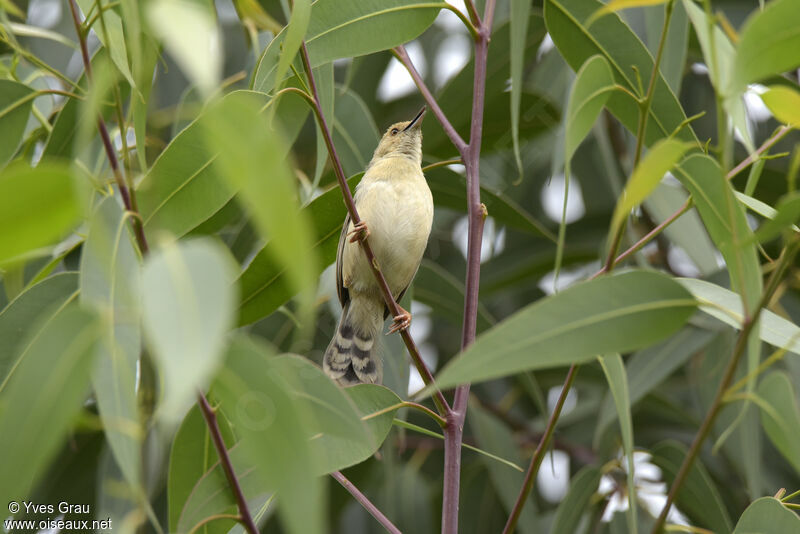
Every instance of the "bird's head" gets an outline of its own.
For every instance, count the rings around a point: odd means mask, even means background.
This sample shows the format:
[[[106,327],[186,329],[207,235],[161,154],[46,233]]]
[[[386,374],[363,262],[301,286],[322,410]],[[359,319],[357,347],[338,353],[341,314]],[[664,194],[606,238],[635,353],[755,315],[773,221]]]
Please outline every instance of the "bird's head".
[[[402,156],[407,157],[420,164],[422,159],[422,136],[421,125],[426,109],[424,106],[412,120],[393,124],[387,129],[374,153],[372,161],[374,162],[381,158],[389,156]]]

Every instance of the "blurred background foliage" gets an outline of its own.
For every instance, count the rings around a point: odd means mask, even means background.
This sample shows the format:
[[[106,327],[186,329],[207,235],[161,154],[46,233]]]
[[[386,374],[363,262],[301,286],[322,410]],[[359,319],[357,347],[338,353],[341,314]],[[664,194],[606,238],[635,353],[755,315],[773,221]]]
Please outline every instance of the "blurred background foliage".
[[[3,174],[19,164],[71,160],[74,173],[100,193],[111,186],[111,173],[91,117],[102,111],[128,177],[134,182],[144,227],[152,245],[166,235],[211,238],[229,250],[215,278],[239,280],[239,299],[230,303],[243,331],[269,345],[256,350],[242,340],[237,352],[300,353],[318,365],[339,316],[331,268],[309,261],[308,272],[286,281],[275,251],[261,252],[267,235],[279,244],[280,225],[306,225],[327,239],[317,244],[317,258],[331,260],[344,210],[312,113],[296,95],[285,95],[276,108],[287,146],[264,141],[248,124],[199,121],[211,92],[260,91],[222,110],[245,121],[267,101],[275,80],[266,79],[263,52],[286,21],[286,2],[275,0],[196,0],[188,11],[170,11],[169,2],[100,2],[123,21],[126,71],[93,30],[87,35],[98,88],[87,93],[68,4],[59,0],[4,0],[0,55],[0,110],[30,91],[62,90],[87,96],[83,101],[45,92],[25,104],[22,119],[4,112],[0,146]],[[534,0],[525,37],[519,133],[521,172],[513,152],[509,98],[510,2],[499,0],[490,49],[481,172],[482,198],[489,211],[483,244],[478,332],[485,332],[530,303],[554,293],[554,268],[564,192],[564,118],[575,73],[546,31],[543,2]],[[205,454],[193,482],[215,463],[199,413],[193,408],[173,439],[172,430],[138,436],[131,453],[128,433],[114,439],[96,416],[101,386],[88,398],[89,363],[83,362],[84,383],[74,385],[73,399],[89,399],[57,425],[44,415],[36,424],[54,427],[48,465],[26,495],[32,501],[90,503],[97,517],[117,516],[122,530],[181,524],[167,499],[179,460]],[[519,532],[627,532],[623,503],[628,492],[617,416],[602,365],[592,361],[581,368],[519,526]],[[733,327],[699,313],[668,340],[625,357],[640,490],[659,503],[709,405],[737,333]],[[753,405],[745,412],[735,403],[725,407],[706,447],[676,504],[689,523],[716,532],[730,532],[747,505],[761,496],[800,489],[797,431],[789,422],[787,442],[776,438]],[[437,209],[426,257],[404,305],[415,313],[411,331],[431,369],[439,369],[459,351],[466,252],[466,201],[462,166],[454,164],[426,171]],[[413,116],[423,102],[406,71],[388,50],[324,63],[314,70],[345,173],[359,179],[384,128]],[[609,221],[632,168],[636,137],[604,110],[572,159],[560,290],[596,272],[606,255]],[[91,261],[87,239],[92,227],[67,214],[61,243],[4,268],[0,296],[0,382],[16,364],[17,343],[35,334],[55,305],[72,302]],[[440,519],[443,457],[442,440],[395,424],[376,454],[344,472],[403,532],[436,532]],[[537,445],[564,378],[565,367],[523,373],[474,385],[464,441],[524,468]],[[472,96],[471,35],[454,14],[444,9],[406,49],[456,129],[466,137]],[[689,118],[699,143],[718,146],[718,104],[701,43],[682,2],[676,2],[661,72]],[[730,287],[726,266],[694,209],[638,253],[628,263]],[[463,457],[460,532],[500,532],[522,482],[523,472],[467,449]],[[747,171],[734,178],[733,188],[771,207],[796,189],[800,137],[793,130],[769,151],[783,156],[758,163],[760,178],[750,191]],[[289,162],[281,172],[296,178],[300,216],[286,206],[261,217],[232,197],[236,187],[247,189],[277,159]],[[323,522],[329,532],[379,532],[383,529],[337,484],[323,476],[315,506],[327,502]],[[682,205],[687,192],[669,177],[633,216],[621,243],[625,249]],[[423,385],[397,336],[385,341],[386,385],[404,400]],[[788,353],[757,386],[762,397],[774,394],[797,415],[800,359]],[[166,34],[198,31],[191,9],[205,13],[219,37],[219,47],[200,57],[200,75]],[[661,33],[663,4],[621,11],[619,15],[654,55]],[[751,145],[758,148],[779,126],[752,86],[743,97]],[[431,113],[424,122],[424,165],[459,156]],[[796,324],[800,322],[797,269],[792,265],[769,309]],[[760,5],[752,0],[713,0],[709,8],[734,34]],[[189,176],[223,173],[241,180],[228,191],[221,185],[165,195],[158,185]],[[254,497],[265,533],[283,530],[267,499]],[[186,278],[172,269],[166,244],[162,267],[151,261],[142,276]],[[639,530],[646,530],[661,507],[640,496]],[[779,255],[784,241],[772,238],[759,247],[762,269]],[[229,141],[231,156],[216,161],[202,143],[209,138]],[[433,430],[433,422],[418,413],[399,410],[397,419]],[[107,205],[101,226],[123,229],[122,212]],[[737,137],[726,168],[745,159],[752,150]],[[223,435],[235,442],[237,414],[227,414],[222,402]],[[145,451],[130,474],[118,466],[120,455]],[[222,373],[214,387],[219,400],[237,394]],[[164,305],[144,291],[143,315]],[[129,8],[138,11],[141,33],[132,37]],[[227,531],[234,523],[216,520],[200,530]],[[207,272],[186,275],[201,294]],[[91,329],[91,320],[71,316],[58,319]],[[202,264],[214,264],[216,252],[197,249],[180,254],[209,254]],[[118,252],[126,263],[140,261],[133,249]],[[747,222],[756,229],[765,218],[750,210]],[[797,71],[779,79],[796,90]],[[197,370],[199,382],[211,380],[214,370]],[[96,12],[96,2],[78,2],[84,12]],[[143,484],[146,497],[136,494],[134,480]],[[155,13],[185,17],[158,21]],[[134,325],[137,347],[146,341]],[[194,366],[191,359],[179,362],[179,370]],[[240,159],[264,151],[250,164]],[[221,510],[233,511],[223,495]],[[287,84],[303,86],[296,74]],[[775,350],[764,344],[764,358]]]

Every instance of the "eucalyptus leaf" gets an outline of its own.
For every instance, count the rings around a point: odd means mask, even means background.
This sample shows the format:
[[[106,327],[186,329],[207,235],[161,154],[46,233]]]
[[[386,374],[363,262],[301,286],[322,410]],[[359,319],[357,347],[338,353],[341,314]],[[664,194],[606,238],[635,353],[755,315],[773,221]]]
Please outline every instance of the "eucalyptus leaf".
[[[305,35],[311,67],[315,67],[339,58],[365,55],[394,47],[413,40],[432,24],[440,9],[445,6],[443,2],[427,2],[420,0],[367,0],[343,3],[337,0],[318,0],[311,6],[311,15]],[[270,91],[276,82],[280,53],[287,35],[285,28],[270,43],[261,56],[255,69],[251,88],[265,92]]]
[[[51,244],[77,224],[81,216],[82,209],[78,184],[68,166],[61,164],[41,164],[33,169],[23,162],[5,169],[0,176],[0,228],[8,229],[0,233],[0,265],[6,262],[18,261],[22,255]]]
[[[139,288],[140,280],[140,259],[134,247],[133,237],[129,231],[130,223],[123,210],[114,197],[106,197],[96,208],[89,225],[89,232],[81,254],[80,283],[80,301],[94,307],[104,320],[102,341],[98,344],[97,359],[92,381],[101,418],[111,450],[126,480],[135,487],[139,484],[140,475],[141,445],[144,432],[141,427],[137,404],[137,369],[141,348]]]
[[[767,435],[778,450],[791,464],[797,473],[800,473],[800,450],[797,446],[800,441],[800,409],[797,402],[797,396],[789,376],[784,372],[776,371],[769,374],[759,382],[757,392],[759,397],[764,400],[765,404],[759,404],[761,411],[761,421]]]
[[[202,238],[174,243],[152,252],[146,260],[142,274],[142,314],[144,330],[152,353],[162,375],[164,383],[164,395],[157,413],[158,417],[170,424],[178,424],[195,398],[198,390],[205,387],[221,362],[228,332],[233,325],[236,288],[234,281],[235,266],[227,249],[211,239]]]
[[[4,167],[12,158],[21,144],[33,103],[34,91],[26,85],[10,80],[2,79],[0,83],[0,170]]]
[[[96,346],[101,333],[99,321],[92,313],[82,310],[73,304],[50,320],[36,323],[28,336],[31,342],[26,356],[20,363],[0,395],[0,433],[3,437],[3,460],[0,464],[0,496],[6,503],[21,499],[46,468],[51,458],[57,453],[88,393],[89,379]]]
[[[535,370],[586,362],[600,354],[611,352],[625,352],[650,345],[668,336],[682,326],[694,310],[696,304],[689,294],[670,278],[654,272],[633,271],[581,283],[525,307],[480,336],[464,353],[450,362],[437,374],[437,384],[442,390],[463,383],[483,381],[527,370]]]
[[[643,87],[647,87],[653,68],[653,59],[644,45],[626,24],[615,14],[603,17],[588,25],[587,23],[594,13],[604,5],[596,0],[545,0],[544,5],[545,22],[555,44],[570,66],[577,71],[590,56],[602,54],[611,66],[615,82],[641,97],[634,69],[640,73]],[[652,104],[649,111],[650,116],[644,138],[645,145],[650,146],[662,138],[670,135],[682,125],[686,116],[677,98],[659,73],[655,85]],[[629,131],[636,133],[638,124],[638,105],[625,93],[617,91],[609,99],[607,106]],[[678,139],[690,142],[697,141],[691,126],[684,126],[677,134]]]
[[[745,23],[741,31],[735,58],[731,83],[731,90],[735,93],[743,90],[747,84],[757,81],[771,75],[778,74],[794,69],[800,64],[800,56],[795,52],[800,46],[800,13],[794,0],[776,0],[767,4],[763,10],[755,10]]]
[[[785,506],[778,500],[772,497],[763,497],[756,500],[749,505],[740,518],[732,534],[756,534],[764,531],[767,524],[769,534],[791,534],[797,532],[800,527],[800,519],[797,514]]]

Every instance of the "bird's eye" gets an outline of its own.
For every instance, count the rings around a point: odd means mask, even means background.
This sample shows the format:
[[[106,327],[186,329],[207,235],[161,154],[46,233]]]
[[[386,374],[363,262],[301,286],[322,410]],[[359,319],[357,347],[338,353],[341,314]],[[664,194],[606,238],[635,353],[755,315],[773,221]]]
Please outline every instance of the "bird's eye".
[[[391,131],[392,136],[393,135],[395,135],[400,131],[397,128],[393,128]]]

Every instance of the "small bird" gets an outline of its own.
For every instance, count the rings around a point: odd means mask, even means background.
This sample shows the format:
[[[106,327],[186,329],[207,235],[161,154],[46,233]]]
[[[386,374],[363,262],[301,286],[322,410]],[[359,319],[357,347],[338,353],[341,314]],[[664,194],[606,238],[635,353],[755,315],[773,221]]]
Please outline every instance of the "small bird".
[[[384,134],[356,190],[354,199],[361,223],[353,226],[349,214],[345,219],[339,242],[336,264],[337,293],[343,309],[337,329],[324,355],[323,366],[325,373],[343,385],[363,383],[382,383],[382,363],[378,354],[378,337],[388,312],[381,291],[359,242],[367,238],[380,268],[396,301],[400,300],[416,274],[430,234],[433,216],[433,198],[421,168],[422,154],[422,139],[421,124],[425,111],[425,107],[410,121],[393,124]],[[411,314],[400,307],[401,313],[395,317],[389,333],[407,329],[411,321]]]

